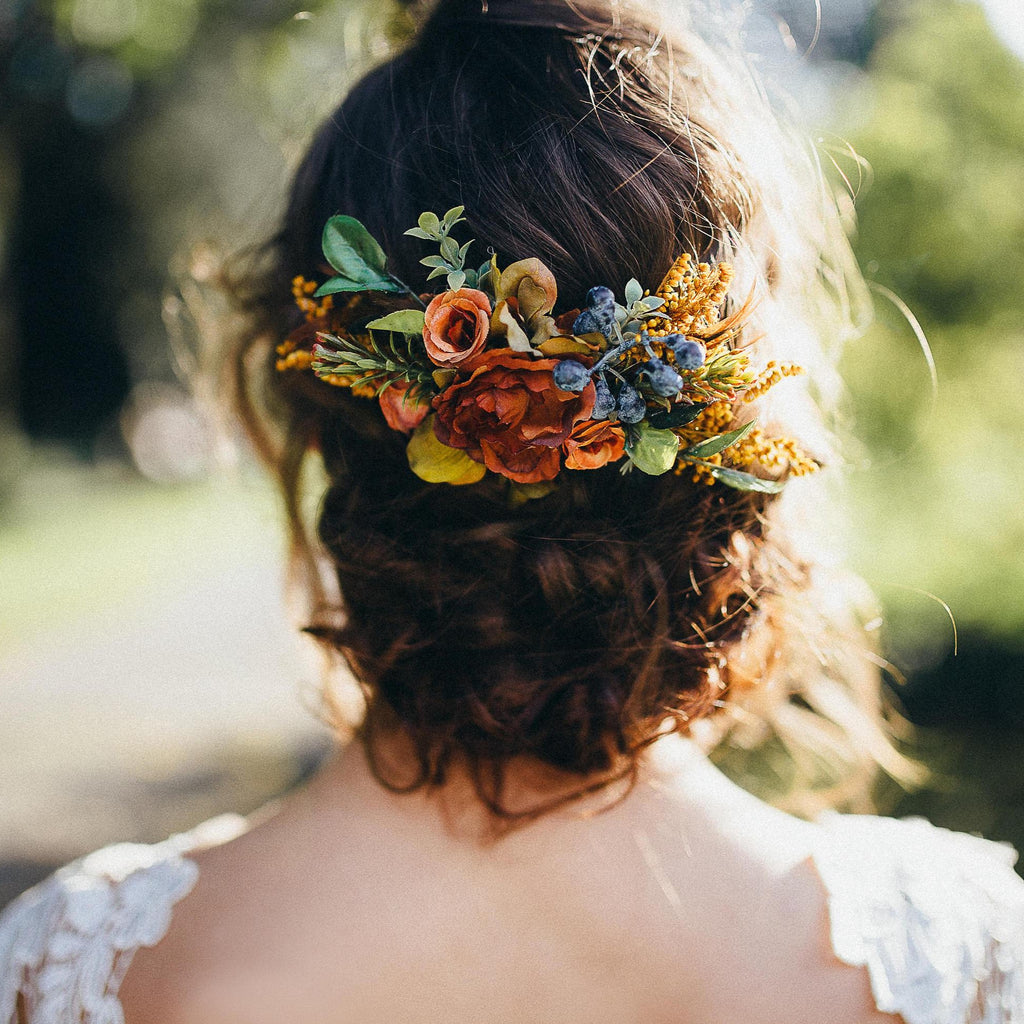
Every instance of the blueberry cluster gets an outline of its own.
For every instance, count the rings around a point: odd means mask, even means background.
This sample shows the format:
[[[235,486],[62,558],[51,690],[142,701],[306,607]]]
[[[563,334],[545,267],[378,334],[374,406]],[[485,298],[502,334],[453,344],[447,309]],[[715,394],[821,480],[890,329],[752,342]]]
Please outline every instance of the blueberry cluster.
[[[596,392],[593,419],[617,419],[626,424],[637,424],[646,417],[647,405],[640,388],[660,398],[672,399],[679,395],[685,384],[678,370],[694,370],[703,365],[707,354],[704,345],[681,334],[670,334],[657,338],[659,342],[673,353],[674,366],[656,356],[647,332],[624,335],[617,319],[615,295],[610,288],[598,286],[588,291],[587,304],[574,321],[573,334],[580,335],[598,333],[604,335],[610,347],[591,369],[574,359],[559,361],[553,372],[554,382],[561,390],[580,392],[593,380]],[[638,343],[644,346],[648,358],[633,368],[637,375],[631,384],[612,365]]]

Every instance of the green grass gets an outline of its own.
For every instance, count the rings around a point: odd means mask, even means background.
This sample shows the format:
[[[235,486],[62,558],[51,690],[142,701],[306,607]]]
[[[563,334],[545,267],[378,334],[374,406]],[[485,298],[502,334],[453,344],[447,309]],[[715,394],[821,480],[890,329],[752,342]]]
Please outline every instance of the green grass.
[[[115,614],[145,592],[177,584],[200,567],[205,571],[236,563],[241,549],[258,550],[261,558],[274,557],[281,549],[281,529],[269,484],[241,475],[176,486],[156,485],[120,467],[94,469],[66,463],[45,463],[37,460],[19,480],[14,497],[0,512],[0,650],[36,637],[63,632],[70,622]]]

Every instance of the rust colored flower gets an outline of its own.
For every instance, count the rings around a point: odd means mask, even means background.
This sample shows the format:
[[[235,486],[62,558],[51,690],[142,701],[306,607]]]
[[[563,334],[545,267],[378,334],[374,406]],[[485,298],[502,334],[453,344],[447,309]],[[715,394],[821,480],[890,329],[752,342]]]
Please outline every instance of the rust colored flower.
[[[433,298],[426,309],[423,335],[427,354],[433,363],[441,367],[455,366],[481,352],[487,339],[491,313],[490,301],[484,293],[476,289],[462,288],[457,290],[445,292]]]
[[[565,465],[567,469],[580,470],[597,469],[611,462],[618,461],[625,453],[625,436],[621,427],[606,420],[588,420],[577,423],[562,447],[566,453]]]
[[[579,421],[589,419],[595,398],[593,383],[579,393],[565,392],[555,386],[552,374],[557,359],[537,359],[505,348],[488,351],[474,361],[472,375],[454,384],[434,399],[436,435],[445,445],[462,450],[494,472],[521,483],[536,483],[554,478],[561,468],[561,447]]]
[[[412,385],[407,382],[398,382],[381,393],[379,398],[381,410],[388,424],[392,429],[408,433],[417,427],[424,419],[430,410],[430,405],[418,396],[409,394]]]

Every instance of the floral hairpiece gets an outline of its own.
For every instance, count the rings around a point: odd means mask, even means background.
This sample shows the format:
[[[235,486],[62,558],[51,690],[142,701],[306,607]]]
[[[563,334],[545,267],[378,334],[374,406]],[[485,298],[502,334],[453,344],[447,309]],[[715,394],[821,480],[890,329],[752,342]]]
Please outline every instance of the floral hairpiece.
[[[800,367],[770,363],[758,374],[739,345],[747,308],[722,316],[733,268],[727,263],[695,263],[686,253],[677,260],[653,296],[631,279],[620,304],[609,287],[592,287],[585,308],[554,315],[558,288],[551,272],[538,258],[523,259],[500,271],[496,257],[476,270],[465,267],[472,241],[459,245],[451,231],[465,220],[461,206],[441,216],[425,212],[406,234],[439,245],[439,254],[423,258],[430,279],[446,277],[447,291],[421,297],[388,272],[383,250],[360,222],[348,216],[332,216],[323,230],[323,253],[336,274],[321,284],[295,277],[292,291],[307,320],[278,349],[278,370],[311,369],[321,380],[377,401],[390,428],[407,433],[410,469],[427,482],[470,485],[491,472],[513,481],[515,495],[524,499],[549,493],[559,472],[593,470],[613,462],[652,475],[689,473],[695,481],[769,493],[780,491],[786,477],[812,472],[818,465],[790,439],[768,437],[751,421],[735,426],[734,402],[753,400]]]

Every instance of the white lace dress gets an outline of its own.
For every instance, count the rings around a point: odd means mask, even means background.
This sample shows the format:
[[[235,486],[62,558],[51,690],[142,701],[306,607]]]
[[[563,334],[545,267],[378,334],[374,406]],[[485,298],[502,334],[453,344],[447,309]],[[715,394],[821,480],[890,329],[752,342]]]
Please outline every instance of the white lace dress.
[[[867,968],[879,1010],[901,1015],[906,1024],[1024,1024],[1024,883],[1011,871],[1015,856],[1011,848],[933,827],[926,822],[831,814],[822,819],[814,860],[828,894],[833,948],[840,961]],[[123,844],[103,849],[65,867],[14,902],[0,917],[0,1024],[124,1024],[117,991],[136,949],[156,944],[167,931],[175,904],[194,886],[199,870],[187,851],[229,839],[244,829],[244,819],[228,815],[156,845]]]

